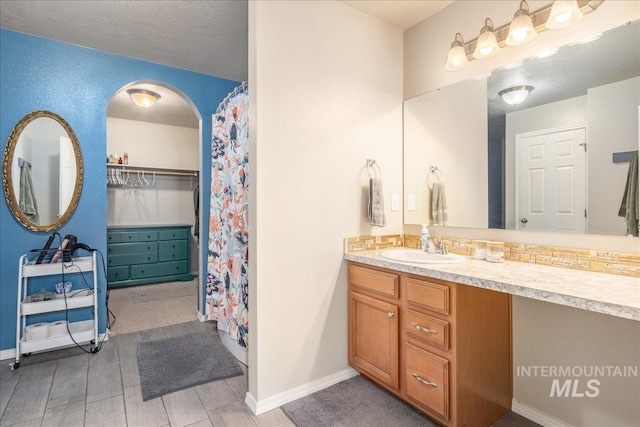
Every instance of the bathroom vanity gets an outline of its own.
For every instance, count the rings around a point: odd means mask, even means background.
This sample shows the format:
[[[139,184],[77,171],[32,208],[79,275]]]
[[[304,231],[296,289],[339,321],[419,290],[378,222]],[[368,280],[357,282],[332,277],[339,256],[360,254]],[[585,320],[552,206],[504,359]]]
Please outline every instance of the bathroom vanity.
[[[351,262],[349,268],[349,364],[363,374],[444,425],[489,425],[510,410],[511,392],[511,296],[503,293]]]
[[[640,301],[638,297],[638,278],[582,271],[518,262],[495,264],[469,258],[458,264],[422,264],[392,261],[381,256],[379,250],[344,253],[348,264],[349,332],[349,364],[362,374],[440,423],[449,426],[487,426],[511,409],[513,376],[511,299],[513,295],[587,310],[627,319],[640,320]]]

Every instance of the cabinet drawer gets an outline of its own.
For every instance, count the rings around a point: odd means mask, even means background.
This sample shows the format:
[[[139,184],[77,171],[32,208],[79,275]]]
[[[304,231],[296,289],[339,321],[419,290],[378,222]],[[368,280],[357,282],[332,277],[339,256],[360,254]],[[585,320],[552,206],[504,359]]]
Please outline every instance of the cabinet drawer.
[[[449,288],[448,286],[410,278],[407,278],[407,301],[409,305],[413,305],[435,311],[436,312],[444,314],[449,314]]]
[[[449,419],[449,363],[447,360],[408,344],[407,346],[406,361],[405,379],[407,386],[407,394],[408,398],[415,401],[446,419]]]
[[[139,241],[143,242],[154,241],[158,240],[157,236],[158,232],[155,230],[150,230],[148,231],[139,231],[138,233],[138,237]]]
[[[397,299],[398,297],[398,275],[353,265],[350,265],[348,272],[350,286],[360,288],[380,294],[393,297]]]
[[[108,255],[107,259],[108,267],[117,266],[127,266],[133,264],[154,263],[158,261],[158,257],[156,252],[151,253],[133,254]]]
[[[405,329],[408,334],[410,339],[414,338],[421,342],[425,342],[447,349],[449,348],[449,323],[445,321],[410,310],[407,310],[407,314],[405,317]]]
[[[109,267],[107,270],[107,282],[115,282],[129,279],[129,266],[120,266],[118,267]]]
[[[157,252],[158,244],[157,242],[141,242],[137,243],[128,243],[112,244],[107,246],[107,255],[139,254],[149,254]]]
[[[188,239],[189,235],[189,230],[185,228],[186,229],[178,229],[158,230],[158,240],[177,240]]]
[[[165,261],[180,260],[187,259],[188,243],[190,242],[187,240],[177,240],[173,241],[159,241],[159,261],[161,262]]]
[[[117,243],[121,242],[121,233],[117,232],[108,232],[107,237],[107,243]]]
[[[150,277],[167,276],[183,274],[187,273],[189,266],[187,261],[179,261],[175,262],[168,262],[160,264],[140,265],[131,265],[131,279],[146,278]]]

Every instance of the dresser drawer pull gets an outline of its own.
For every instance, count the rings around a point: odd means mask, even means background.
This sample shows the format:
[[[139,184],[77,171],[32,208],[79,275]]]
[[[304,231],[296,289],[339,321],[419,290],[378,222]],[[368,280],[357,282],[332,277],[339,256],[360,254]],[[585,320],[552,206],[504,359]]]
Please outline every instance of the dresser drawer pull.
[[[392,312],[388,312],[387,315],[388,318],[392,318],[394,317],[394,313]]]
[[[418,330],[426,333],[437,334],[437,331],[433,329],[428,329],[415,323],[416,322],[412,322],[412,326],[416,328]]]
[[[415,373],[412,373],[412,376],[419,382],[425,385],[431,386],[435,388],[437,388],[438,387],[436,383],[432,382],[430,382],[422,378]]]

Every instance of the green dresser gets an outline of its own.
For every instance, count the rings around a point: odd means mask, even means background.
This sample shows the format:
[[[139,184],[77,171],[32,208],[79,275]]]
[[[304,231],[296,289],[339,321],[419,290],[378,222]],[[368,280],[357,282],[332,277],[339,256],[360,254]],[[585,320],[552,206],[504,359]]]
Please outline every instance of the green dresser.
[[[138,285],[178,280],[187,281],[192,280],[191,268],[190,239],[191,225],[167,225],[165,226],[128,226],[108,227],[107,232],[107,281],[110,288]]]

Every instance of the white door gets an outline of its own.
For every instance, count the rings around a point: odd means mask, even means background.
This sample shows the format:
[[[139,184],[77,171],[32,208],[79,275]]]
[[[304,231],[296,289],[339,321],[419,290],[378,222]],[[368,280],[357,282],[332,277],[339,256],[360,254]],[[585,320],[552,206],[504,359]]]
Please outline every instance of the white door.
[[[565,232],[586,233],[586,128],[571,129],[527,136],[522,134],[516,137],[517,150],[516,171],[518,182],[516,221],[516,228],[524,230],[544,230]]]
[[[58,217],[62,216],[68,208],[74,193],[76,174],[76,162],[75,155],[71,141],[68,137],[60,136],[60,143],[59,185],[60,184]]]

